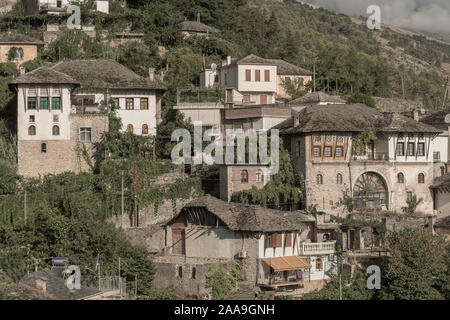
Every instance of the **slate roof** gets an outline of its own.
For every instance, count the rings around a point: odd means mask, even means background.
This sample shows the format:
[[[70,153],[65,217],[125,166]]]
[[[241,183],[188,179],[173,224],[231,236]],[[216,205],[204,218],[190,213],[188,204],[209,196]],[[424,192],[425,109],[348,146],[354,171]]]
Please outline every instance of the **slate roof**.
[[[445,122],[445,117],[450,114],[450,109],[447,108],[433,113],[421,119],[420,121],[427,124],[432,125],[436,125],[447,124],[446,120]]]
[[[66,60],[59,63],[54,66],[53,69],[68,75],[80,82],[83,87],[98,88],[104,88],[107,86],[113,89],[143,89],[166,90],[166,88],[158,83],[142,77],[138,75],[131,70],[115,61],[107,59],[91,59],[89,60]]]
[[[440,130],[431,126],[401,115],[392,113],[384,113],[377,110],[361,104],[330,104],[326,105],[316,105],[305,107],[301,111],[297,112],[289,119],[274,127],[274,129],[280,129],[280,134],[288,135],[290,134],[320,132],[363,132],[367,130],[371,130],[375,132],[397,132],[440,133]],[[298,124],[294,126],[294,118],[298,119]]]
[[[209,26],[197,21],[189,21],[188,20],[181,22],[180,25],[182,31],[193,32],[215,33],[219,32],[219,30],[213,27]]]
[[[45,43],[42,41],[26,35],[18,33],[0,33],[0,44],[29,44],[42,45]]]
[[[438,189],[442,187],[445,188],[450,188],[450,173],[447,173],[442,176],[438,177],[433,180],[433,184],[429,187],[432,189]]]
[[[24,74],[20,76],[14,80],[9,83],[11,84],[70,84],[79,85],[80,82],[76,80],[68,75],[48,67],[41,67],[29,72]]]
[[[297,66],[280,59],[265,59],[270,63],[275,63],[277,67],[277,74],[280,75],[306,75],[310,76],[314,74],[310,71]]]
[[[16,299],[21,300],[28,300],[32,299],[45,300],[78,300],[90,296],[101,293],[98,289],[81,286],[81,289],[77,290],[73,290],[73,293],[68,289],[61,274],[61,270],[56,268],[52,270],[48,269],[37,271],[26,276],[20,281],[18,286],[19,290],[19,293]],[[37,280],[43,278],[47,278],[46,289],[46,294],[36,287],[36,280]],[[24,295],[20,295],[21,291]]]
[[[216,215],[230,230],[237,231],[260,232],[298,231],[302,231],[306,229],[305,222],[314,222],[315,218],[309,215],[306,215],[304,211],[281,211],[253,205],[248,205],[236,203],[230,203],[208,195],[195,199],[183,207],[186,208],[204,208],[212,214]],[[172,219],[168,224],[169,225],[175,221],[184,211],[182,210],[179,215]]]
[[[346,100],[343,98],[339,96],[330,95],[320,91],[315,91],[317,92],[310,92],[303,96],[289,102],[292,105],[299,104],[312,103],[317,104],[322,102],[335,103],[345,104]]]

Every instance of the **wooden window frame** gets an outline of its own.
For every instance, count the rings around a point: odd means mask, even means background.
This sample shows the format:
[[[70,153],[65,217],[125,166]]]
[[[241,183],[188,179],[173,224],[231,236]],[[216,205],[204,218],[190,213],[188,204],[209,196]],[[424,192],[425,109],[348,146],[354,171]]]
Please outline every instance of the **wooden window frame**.
[[[80,127],[79,130],[79,141],[82,142],[92,142],[92,128],[90,127]],[[86,134],[89,133],[90,140],[86,139]],[[82,135],[84,135],[84,139],[82,139]]]
[[[270,82],[270,70],[264,70],[264,78],[265,82]]]
[[[397,145],[396,156],[405,156],[405,143],[403,142],[397,142]],[[402,147],[400,150],[399,146],[403,146]],[[400,152],[401,150],[401,154]]]
[[[50,110],[50,108],[49,103],[50,105],[49,97],[40,97],[39,100],[39,110]],[[43,105],[46,105],[46,108],[42,108]]]
[[[320,146],[313,146],[312,154],[313,158],[320,158],[322,154],[322,147]],[[318,155],[315,155],[315,150],[318,150]]]
[[[419,142],[417,146],[417,156],[425,156],[425,143],[423,142]]]
[[[415,142],[408,142],[407,145],[407,156],[415,156]]]
[[[261,71],[259,70],[255,70],[255,82],[261,82]]]
[[[52,97],[51,109],[54,110],[61,110],[61,97]],[[55,109],[55,105],[56,103],[57,107]]]
[[[335,157],[340,158],[344,157],[343,147],[341,146],[336,146],[335,149]],[[340,155],[338,155],[338,150],[340,150]]]
[[[52,128],[52,135],[55,136],[59,136],[60,134],[60,127],[57,125],[53,125]]]
[[[333,155],[333,151],[332,153],[333,149],[332,146],[324,146],[324,157],[327,158],[331,158]],[[329,155],[327,155],[327,150],[329,150]]]
[[[251,82],[251,71],[250,69],[246,69],[245,72],[245,81],[247,82]],[[226,77],[225,78],[226,80]]]
[[[286,233],[285,236],[285,247],[292,247],[293,245],[293,234],[291,233]]]
[[[27,110],[37,110],[37,104],[38,98],[36,97],[28,97],[27,100]],[[30,107],[30,105],[33,105],[34,103],[34,107]]]
[[[425,174],[421,173],[419,173],[418,176],[418,184],[424,184],[425,182]]]
[[[134,110],[134,98],[126,98],[126,102],[125,107],[126,110]],[[129,107],[129,103],[131,100],[131,108]]]
[[[399,183],[403,184],[404,182],[404,174],[401,172],[397,174],[397,183]]]
[[[149,110],[149,103],[148,98],[140,98],[140,110]]]

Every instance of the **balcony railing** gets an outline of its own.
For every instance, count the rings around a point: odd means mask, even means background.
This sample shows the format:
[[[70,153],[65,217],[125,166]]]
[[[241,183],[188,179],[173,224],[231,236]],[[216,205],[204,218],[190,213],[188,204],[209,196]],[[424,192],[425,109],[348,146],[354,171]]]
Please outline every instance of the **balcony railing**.
[[[306,243],[302,243],[301,246],[302,255],[306,255],[325,254],[331,254],[335,252],[335,245],[336,241],[331,241],[333,242],[326,242]]]
[[[353,155],[353,160],[370,161],[385,161],[389,160],[389,155],[388,153],[380,152],[375,152],[373,153],[369,153],[365,155]]]

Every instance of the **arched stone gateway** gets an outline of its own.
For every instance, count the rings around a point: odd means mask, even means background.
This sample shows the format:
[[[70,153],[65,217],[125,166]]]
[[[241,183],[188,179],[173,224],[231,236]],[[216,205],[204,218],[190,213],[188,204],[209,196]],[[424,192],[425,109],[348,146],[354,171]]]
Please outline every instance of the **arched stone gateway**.
[[[355,205],[356,209],[369,208],[381,208],[385,210],[389,209],[388,206],[388,190],[387,185],[383,177],[376,173],[372,172],[366,172],[359,177],[356,181],[354,186],[353,193],[355,201]]]

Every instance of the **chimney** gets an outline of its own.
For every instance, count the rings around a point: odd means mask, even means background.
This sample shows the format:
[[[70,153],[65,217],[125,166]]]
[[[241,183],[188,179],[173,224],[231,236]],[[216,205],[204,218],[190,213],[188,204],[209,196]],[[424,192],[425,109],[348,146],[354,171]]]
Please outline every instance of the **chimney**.
[[[26,73],[26,69],[25,66],[21,65],[19,67],[20,75],[24,75]]]
[[[149,70],[149,78],[151,82],[152,80],[152,83],[155,79],[155,68],[150,67]]]
[[[297,116],[294,116],[294,127],[297,127],[299,124],[299,119],[300,121],[299,116],[295,115]]]
[[[200,12],[198,12],[197,15],[197,22],[201,23],[200,22]]]
[[[231,63],[231,56],[227,56],[227,65],[230,65]]]
[[[46,293],[46,287],[48,279],[49,278],[43,277],[41,277],[35,280],[36,284],[36,288],[40,290],[44,293]]]

